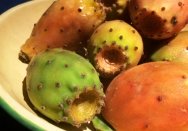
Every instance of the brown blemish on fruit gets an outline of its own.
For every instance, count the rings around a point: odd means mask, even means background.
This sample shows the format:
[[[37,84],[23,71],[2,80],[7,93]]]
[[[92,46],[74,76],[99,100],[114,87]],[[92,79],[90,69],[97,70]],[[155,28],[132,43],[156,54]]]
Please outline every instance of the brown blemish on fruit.
[[[137,26],[139,26],[142,30],[143,33],[149,35],[154,34],[158,34],[158,32],[161,32],[163,30],[164,26],[164,22],[163,22],[164,20],[160,17],[153,11],[149,13],[150,12],[147,12],[143,13],[142,17],[139,17],[139,21],[138,19],[139,22]]]

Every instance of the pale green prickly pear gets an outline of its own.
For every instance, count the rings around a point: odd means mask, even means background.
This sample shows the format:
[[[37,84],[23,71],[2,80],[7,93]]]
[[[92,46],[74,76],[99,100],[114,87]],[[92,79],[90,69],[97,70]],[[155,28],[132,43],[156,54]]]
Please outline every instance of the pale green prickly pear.
[[[188,31],[183,31],[181,32],[175,37],[171,40],[169,42],[165,43],[165,45],[160,48],[151,55],[151,60],[154,61],[168,61],[181,62],[188,63]]]
[[[143,53],[143,43],[142,39],[140,35],[132,26],[121,20],[113,20],[111,21],[107,21],[99,26],[94,32],[90,38],[88,46],[88,55],[90,60],[93,64],[96,69],[100,74],[103,77],[112,77],[116,75],[123,70],[125,70],[136,65],[137,65],[140,60]]]
[[[61,49],[55,49],[50,49],[42,52],[33,57],[31,61],[28,66],[27,70],[26,83],[28,96],[31,102],[37,110],[47,117],[57,122],[66,122],[79,127],[83,123],[91,121],[96,114],[100,113],[103,102],[104,95],[102,85],[99,78],[98,74],[93,66],[89,62],[89,61],[78,55],[70,51]]]

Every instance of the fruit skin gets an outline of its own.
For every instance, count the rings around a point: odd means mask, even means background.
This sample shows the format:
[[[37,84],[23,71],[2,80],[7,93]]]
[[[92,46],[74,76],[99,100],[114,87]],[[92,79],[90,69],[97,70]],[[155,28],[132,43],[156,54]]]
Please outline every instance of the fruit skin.
[[[121,73],[117,77],[113,79],[106,91],[105,104],[104,109],[102,113],[103,117],[118,131],[145,131],[143,130],[152,131],[188,131],[188,64],[179,63],[171,62],[165,62],[161,61],[159,62],[150,62],[139,65]]]
[[[182,28],[187,24],[188,20],[188,11],[187,13],[188,7],[188,1],[186,0],[151,0],[153,1],[145,0],[130,0],[129,9],[129,11],[130,17],[135,28],[145,37],[154,39],[159,40],[168,38],[172,37],[181,31]]]
[[[102,107],[104,102],[104,95],[102,87],[102,83],[100,81],[98,74],[93,67],[87,60],[73,52],[66,50],[53,48],[55,49],[48,49],[50,50],[43,51],[33,57],[27,68],[26,84],[28,96],[31,102],[37,110],[47,117],[57,122],[67,122],[75,126],[79,126],[83,123],[89,122],[96,114],[100,113]]]
[[[172,61],[188,63],[188,31],[183,31],[179,33],[178,34],[178,35],[166,43],[164,45],[154,52],[153,53],[151,56],[151,60],[154,61]]]
[[[58,0],[52,4],[41,17],[38,22],[34,25],[31,35],[21,47],[21,50],[19,54],[20,60],[21,60],[26,63],[28,63],[33,56],[42,51],[48,48],[55,48],[60,47],[68,50],[75,51],[80,54],[84,56],[84,47],[86,46],[87,40],[96,27],[105,20],[106,15],[105,10],[102,4],[94,0]]]
[[[143,53],[143,44],[142,39],[139,33],[131,26],[127,23],[121,20],[113,20],[111,21],[107,21],[98,26],[94,32],[91,36],[88,45],[88,55],[90,60],[93,64],[96,69],[100,74],[101,76],[106,78],[113,77],[123,70],[130,68],[138,64],[139,61]]]

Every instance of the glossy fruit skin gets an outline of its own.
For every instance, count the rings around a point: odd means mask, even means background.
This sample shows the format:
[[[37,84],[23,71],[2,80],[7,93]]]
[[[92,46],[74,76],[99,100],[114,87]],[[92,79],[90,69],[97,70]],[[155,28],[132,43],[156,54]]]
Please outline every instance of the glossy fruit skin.
[[[139,33],[130,25],[124,21],[122,20],[110,20],[112,21],[107,21],[98,26],[91,36],[89,40],[88,47],[88,55],[89,59],[101,76],[106,78],[113,77],[122,71],[132,67],[138,64],[143,53],[143,42],[141,37]]]
[[[188,21],[188,11],[187,13],[188,7],[188,1],[186,0],[151,0],[153,1],[145,0],[131,0],[129,6],[129,11],[130,17],[135,28],[145,37],[158,40],[169,38],[174,36],[181,31]]]
[[[151,56],[151,60],[154,61],[172,61],[179,62],[188,63],[188,31],[183,31],[179,33],[178,32],[177,36],[176,36],[167,42],[164,43],[164,45],[154,52],[153,53]]]
[[[87,41],[94,29],[105,20],[106,14],[103,6],[101,3],[94,0],[57,0],[50,6],[40,18],[34,26],[32,32],[30,36],[21,47],[19,56],[20,58],[23,62],[28,63],[33,56],[40,52],[45,50],[49,48],[63,48],[68,50],[75,51],[79,54],[84,56],[85,54],[84,49],[86,45]]]
[[[156,131],[184,131],[188,130],[188,69],[188,65],[186,64],[172,62],[168,62],[151,62],[142,64],[123,72],[116,77],[110,84],[106,92],[105,105],[104,109],[102,113],[105,119],[118,131]]]
[[[33,57],[27,68],[26,82],[27,92],[29,98],[31,102],[38,111],[47,117],[51,119],[56,122],[66,122],[71,124],[75,126],[79,126],[84,123],[89,122],[94,116],[96,114],[100,113],[101,108],[104,102],[103,101],[104,95],[102,85],[99,78],[98,74],[95,70],[93,66],[85,59],[79,55],[75,53],[70,51],[57,48],[49,49],[45,51],[40,52],[40,53]],[[75,109],[75,106],[81,106],[82,102],[85,103],[89,101],[82,94],[88,94],[94,97],[93,98],[92,104],[96,104],[93,111],[93,114],[89,114],[89,115],[86,119],[78,121],[74,119],[74,115],[72,110]],[[88,110],[80,113],[78,117],[83,115],[87,115],[87,111],[93,110],[88,107]]]

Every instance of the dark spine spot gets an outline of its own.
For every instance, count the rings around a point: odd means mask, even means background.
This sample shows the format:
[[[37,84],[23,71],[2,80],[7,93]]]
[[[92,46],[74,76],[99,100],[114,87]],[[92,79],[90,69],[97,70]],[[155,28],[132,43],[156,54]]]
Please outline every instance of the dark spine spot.
[[[60,10],[64,10],[64,6],[63,5],[60,9]]]
[[[44,110],[47,108],[45,106],[41,106],[41,109]]]
[[[64,32],[64,30],[62,29],[60,29],[60,33]]]
[[[121,36],[120,34],[119,39],[122,40],[123,38],[122,34]]]
[[[182,79],[186,79],[187,78],[186,75],[182,75]]]
[[[182,6],[183,5],[182,2],[178,2],[178,6]]]
[[[138,49],[137,45],[136,47],[135,45],[134,50],[137,51]]]
[[[80,8],[78,8],[78,12],[82,12],[82,9]]]
[[[81,78],[85,78],[86,76],[86,74],[81,74]]]
[[[188,50],[188,46],[187,45],[186,50]]]
[[[173,16],[171,19],[171,23],[172,25],[176,25],[177,24],[177,20],[176,16]]]
[[[124,50],[128,50],[128,46],[125,46]]]
[[[41,83],[40,82],[37,86],[38,91],[39,90],[43,88],[43,84]]]
[[[156,98],[158,102],[161,102],[163,100],[162,96],[157,96]]]
[[[68,64],[64,64],[64,67],[67,68],[68,68]]]
[[[163,7],[162,6],[161,11],[165,11],[165,7]]]
[[[57,83],[56,81],[55,86],[57,88],[61,87],[61,85],[58,81]]]
[[[112,32],[114,30],[111,28],[110,27],[109,32]]]

